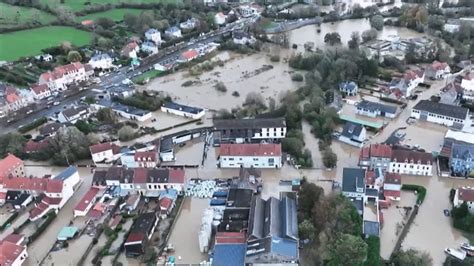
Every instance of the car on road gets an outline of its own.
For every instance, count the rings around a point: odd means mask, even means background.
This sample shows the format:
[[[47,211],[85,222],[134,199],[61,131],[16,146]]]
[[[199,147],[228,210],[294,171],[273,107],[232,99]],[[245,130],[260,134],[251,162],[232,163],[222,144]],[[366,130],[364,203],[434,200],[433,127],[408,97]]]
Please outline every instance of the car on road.
[[[31,109],[27,111],[26,114],[30,114],[33,113],[33,109],[32,111]]]
[[[60,104],[60,102],[56,101],[52,103],[54,104],[52,105],[56,106]]]

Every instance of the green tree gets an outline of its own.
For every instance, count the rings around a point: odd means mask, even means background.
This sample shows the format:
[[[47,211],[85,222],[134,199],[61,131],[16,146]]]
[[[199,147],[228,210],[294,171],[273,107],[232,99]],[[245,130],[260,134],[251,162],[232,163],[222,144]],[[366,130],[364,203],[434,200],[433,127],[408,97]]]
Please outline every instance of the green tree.
[[[71,164],[79,160],[88,158],[90,157],[90,153],[89,149],[90,143],[88,139],[85,134],[75,127],[64,127],[59,129],[57,133],[54,137],[50,138],[50,145],[49,145],[52,161],[54,164],[61,165],[66,165]]]
[[[338,32],[335,32],[331,33],[327,33],[324,38],[324,42],[327,43],[329,43],[331,46],[342,43],[341,42],[341,37]]]
[[[81,54],[77,51],[69,51],[67,56],[67,60],[72,63],[75,62],[79,62],[83,59],[82,58]]]
[[[95,130],[95,126],[94,125],[89,123],[88,121],[84,120],[79,120],[73,125],[82,132],[87,135]]]
[[[311,213],[314,208],[316,203],[320,201],[320,200],[324,195],[324,190],[320,187],[312,183],[305,181],[301,187],[299,193],[299,211],[302,215],[302,219],[307,219],[311,217]]]
[[[84,100],[84,102],[90,105],[91,104],[95,104],[96,102],[96,101],[95,97],[91,96],[87,96]]]
[[[374,28],[379,31],[383,29],[384,23],[384,18],[380,15],[375,15],[371,17],[370,22],[371,27]]]
[[[101,108],[96,114],[97,118],[99,121],[111,124],[114,124],[118,122],[118,118],[116,113],[110,108]]]
[[[316,230],[313,224],[310,220],[306,219],[307,220],[303,220],[303,222],[298,225],[298,231],[300,239],[306,239],[313,240],[315,237]]]
[[[364,31],[362,34],[362,39],[364,43],[377,38],[377,30],[373,29],[371,29]]]
[[[119,140],[124,141],[128,141],[133,139],[136,137],[136,133],[135,130],[131,127],[127,125],[126,125],[119,129],[118,134]]]
[[[326,149],[322,151],[323,155],[322,153],[323,159],[322,157],[323,163],[323,165],[327,168],[332,168],[336,167],[337,163],[337,155],[329,148],[331,147],[327,147]]]
[[[453,218],[454,219],[461,219],[465,217],[469,214],[468,210],[468,206],[466,202],[464,202],[458,207],[453,207],[452,212],[451,210],[451,214]]]
[[[379,237],[373,236],[369,236],[366,240],[366,242],[368,246],[368,252],[367,259],[364,263],[364,266],[380,266],[381,264],[380,249],[380,241]]]
[[[115,23],[112,19],[104,17],[100,17],[94,20],[94,21],[96,25],[102,27],[104,29],[109,29],[116,25]]]
[[[426,252],[421,252],[417,250],[411,249],[410,249],[406,251],[401,250],[396,254],[395,255],[393,261],[394,266],[404,266],[408,265],[413,266],[429,266],[433,264],[432,259],[428,253]]]
[[[26,142],[27,141],[25,137],[17,133],[9,133],[0,136],[0,154],[1,158],[5,157],[8,153],[14,154],[16,156],[21,156],[23,152],[23,148]]]
[[[352,38],[348,41],[348,45],[349,49],[358,49],[359,47],[360,41],[360,37],[359,32],[352,32],[351,37]]]
[[[362,265],[367,256],[367,245],[361,237],[348,234],[338,234],[329,244],[329,261],[327,265]],[[409,263],[404,265],[410,265]]]
[[[134,29],[138,20],[138,16],[134,15],[136,14],[129,13],[125,13],[124,16],[124,22],[126,26],[130,29]]]

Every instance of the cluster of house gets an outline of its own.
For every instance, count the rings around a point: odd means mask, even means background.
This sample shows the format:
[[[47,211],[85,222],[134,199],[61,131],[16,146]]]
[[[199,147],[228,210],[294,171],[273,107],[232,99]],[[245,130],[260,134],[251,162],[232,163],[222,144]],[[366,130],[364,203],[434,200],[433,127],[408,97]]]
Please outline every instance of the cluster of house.
[[[27,249],[26,240],[24,236],[19,234],[11,233],[13,234],[8,235],[1,240],[0,241],[0,265],[4,265],[21,266],[25,261],[28,256]]]
[[[400,201],[401,195],[402,175],[431,175],[433,160],[431,154],[391,147],[391,146],[383,144],[373,144],[360,150],[359,163],[360,168],[343,168],[342,189],[342,194],[349,198],[356,207],[359,213],[363,218],[363,233],[367,236],[373,235],[379,237],[380,229],[383,223],[383,214],[381,209],[387,208],[394,202]]]
[[[216,227],[214,236],[212,240],[213,248],[211,252],[212,265],[244,265],[249,264],[298,265],[299,259],[297,217],[296,192],[283,192],[279,199],[272,197],[265,200],[253,190],[248,188],[231,187],[225,195],[225,207],[223,207],[222,218]],[[200,243],[208,240],[200,238]]]
[[[422,37],[403,39],[396,35],[390,35],[387,39],[381,40],[379,39],[370,41],[362,45],[362,49],[364,49],[367,53],[370,58],[378,58],[382,62],[384,58],[388,56],[395,57],[401,60],[403,60],[407,52],[412,46],[414,53],[421,55],[425,55],[432,52],[436,52],[436,46],[432,40],[426,37]]]
[[[24,169],[24,162],[10,153],[5,158],[0,161],[0,203],[11,203],[15,208],[19,209],[25,207],[33,201],[36,206],[30,211],[29,220],[34,221],[42,217],[47,213],[53,210],[57,212],[64,206],[74,193],[74,188],[80,183],[80,178],[77,169],[71,166],[55,176],[33,177],[26,177]]]

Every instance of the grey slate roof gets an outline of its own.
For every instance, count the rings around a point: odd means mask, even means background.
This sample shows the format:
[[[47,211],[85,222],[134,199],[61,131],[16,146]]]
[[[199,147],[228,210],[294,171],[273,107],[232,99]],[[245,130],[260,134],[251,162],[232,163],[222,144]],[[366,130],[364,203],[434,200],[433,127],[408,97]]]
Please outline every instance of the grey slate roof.
[[[422,111],[426,111],[430,113],[451,117],[464,120],[466,117],[469,110],[467,108],[450,105],[446,104],[433,102],[428,100],[422,100],[416,104],[413,108],[414,109]]]
[[[343,128],[341,135],[346,137],[351,138],[354,136],[358,136],[361,134],[363,126],[360,124],[355,123],[351,122],[346,122],[346,123]]]
[[[365,186],[365,170],[360,168],[344,168],[343,171],[342,192],[357,192],[357,188],[364,188]]]
[[[65,126],[66,125],[61,123],[55,122],[51,123],[49,123],[40,128],[40,134],[43,135],[49,135],[57,132],[59,129],[60,128]]]
[[[69,118],[78,114],[84,111],[87,111],[88,109],[88,107],[84,106],[81,106],[77,107],[72,107],[67,109],[62,112],[64,116]]]
[[[453,143],[451,150],[451,157],[460,159],[465,160],[474,156],[474,145],[468,144],[457,143]]]
[[[214,126],[217,130],[224,129],[248,129],[271,128],[277,128],[286,127],[286,123],[284,118],[257,118],[253,119],[218,119],[214,120]]]
[[[173,102],[167,102],[162,105],[167,108],[181,111],[194,114],[197,114],[203,111],[205,109],[189,106],[180,104]]]
[[[371,111],[372,112],[380,111],[382,112],[395,114],[398,107],[386,105],[379,103],[364,100],[357,104],[357,108],[360,108]]]
[[[380,229],[380,225],[378,222],[370,221],[363,221],[363,230],[365,235],[376,236],[378,237],[379,235]]]

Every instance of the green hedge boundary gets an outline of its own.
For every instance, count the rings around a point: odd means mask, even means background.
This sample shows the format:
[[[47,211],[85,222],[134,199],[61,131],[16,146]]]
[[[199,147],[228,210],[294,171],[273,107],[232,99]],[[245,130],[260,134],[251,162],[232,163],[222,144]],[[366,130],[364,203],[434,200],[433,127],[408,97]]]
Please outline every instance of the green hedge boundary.
[[[418,204],[422,204],[423,203],[426,196],[427,191],[425,187],[417,185],[409,184],[405,184],[400,188],[403,190],[416,191],[417,193],[417,202]]]
[[[45,117],[43,117],[30,123],[22,126],[17,130],[21,133],[25,133],[38,127],[46,123],[47,122],[47,118]]]
[[[0,232],[6,229],[7,226],[13,222],[13,220],[14,220],[18,217],[19,213],[17,212],[13,213],[0,227]]]

